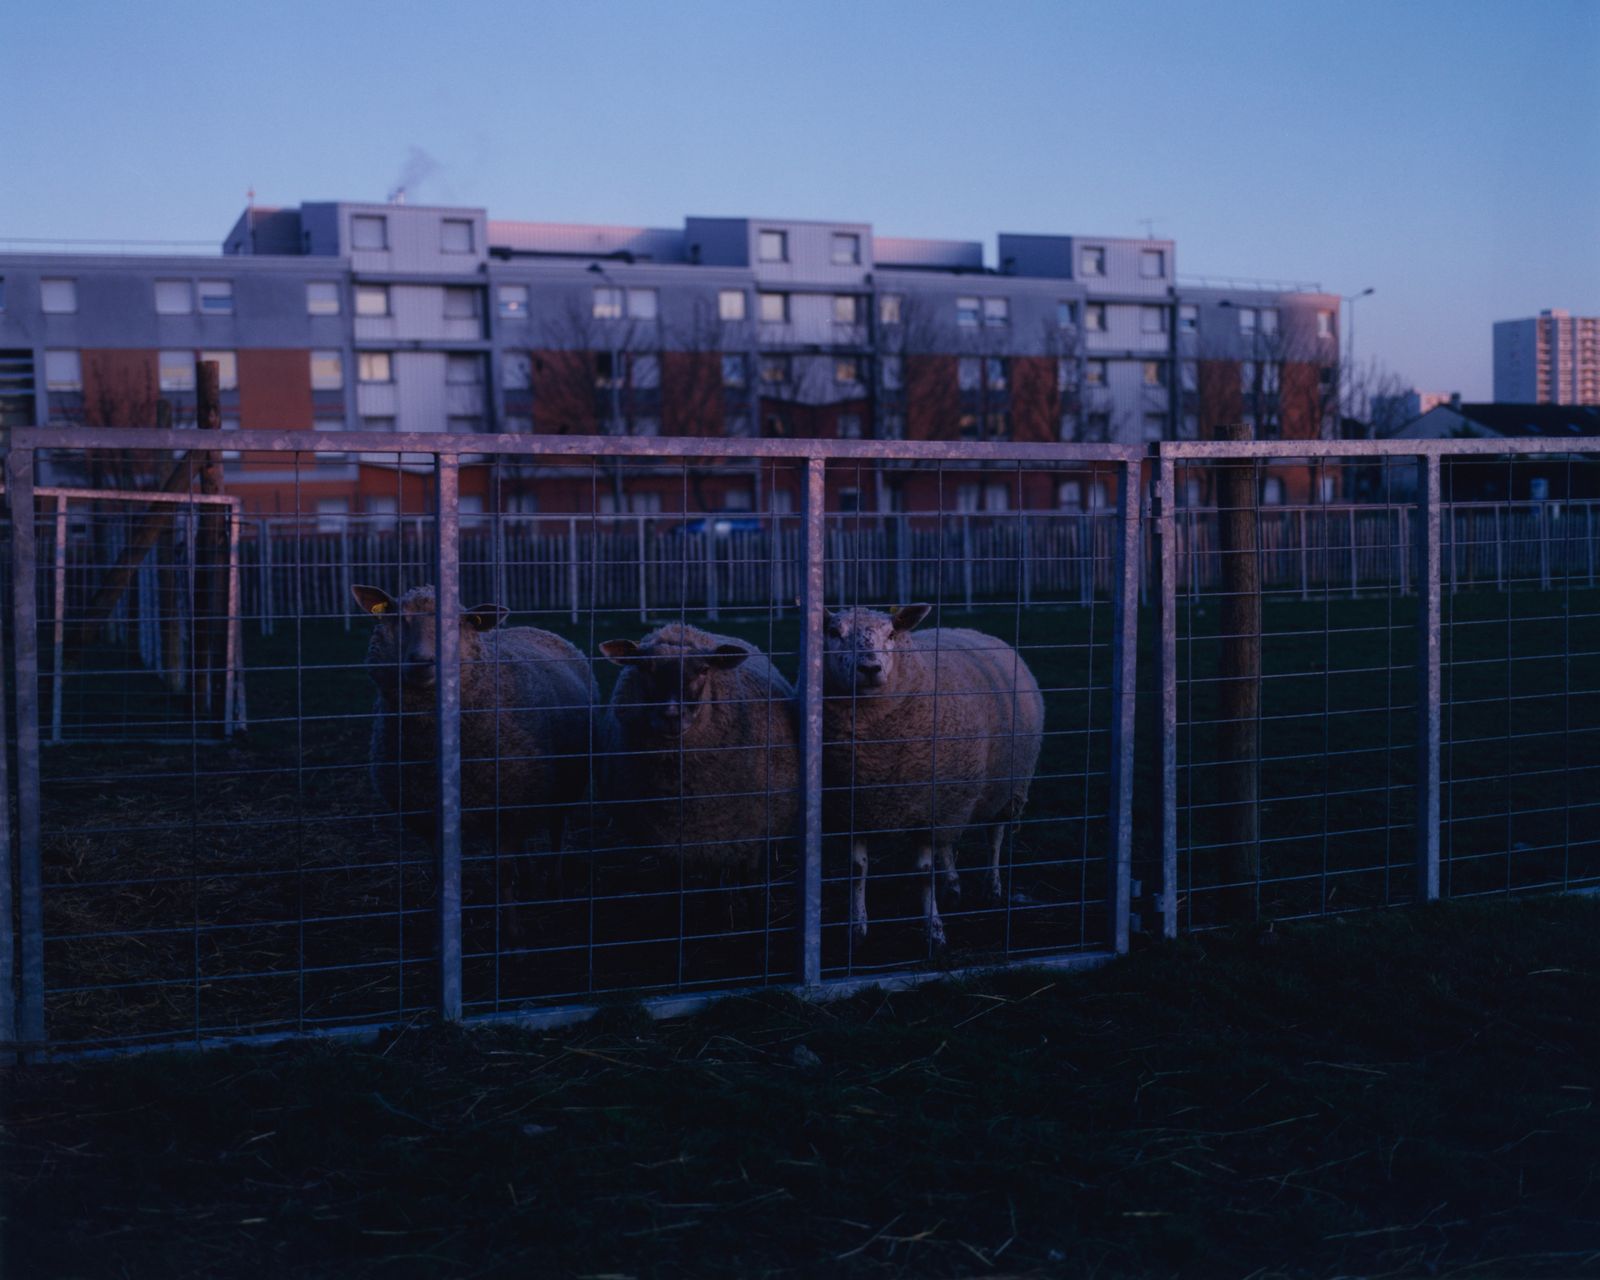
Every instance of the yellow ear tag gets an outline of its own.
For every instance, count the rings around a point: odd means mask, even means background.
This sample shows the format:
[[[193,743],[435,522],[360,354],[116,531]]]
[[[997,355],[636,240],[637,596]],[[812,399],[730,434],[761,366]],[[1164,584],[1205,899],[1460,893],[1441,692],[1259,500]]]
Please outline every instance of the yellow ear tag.
[[[371,612],[375,615],[381,615],[387,612],[389,607],[387,602],[383,601],[379,601],[371,607]]]

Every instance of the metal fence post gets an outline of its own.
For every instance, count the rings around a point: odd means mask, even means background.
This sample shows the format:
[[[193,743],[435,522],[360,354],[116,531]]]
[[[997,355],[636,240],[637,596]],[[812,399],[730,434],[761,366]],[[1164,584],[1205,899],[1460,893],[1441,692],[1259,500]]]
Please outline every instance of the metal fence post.
[[[800,933],[800,978],[805,987],[820,983],[822,968],[822,798],[823,660],[825,460],[817,456],[807,459],[804,499],[805,542],[803,611],[801,621],[801,697],[803,830],[799,879]]]
[[[1441,805],[1440,800],[1441,665],[1441,463],[1438,454],[1425,454],[1419,460],[1421,472],[1418,490],[1417,582],[1418,590],[1416,896],[1419,901],[1436,901],[1440,894]]]
[[[44,998],[40,806],[40,747],[39,734],[36,572],[36,521],[34,491],[34,458],[32,450],[13,445],[7,459],[7,488],[11,515],[17,753],[17,926],[19,934],[17,1000],[14,1018],[17,1042],[24,1046],[40,1044],[44,1038]]]
[[[575,627],[580,619],[580,571],[578,555],[578,522],[576,517],[570,517],[569,521],[567,547],[568,585],[570,604],[570,621]]]
[[[1111,851],[1107,886],[1108,940],[1115,953],[1126,953],[1129,945],[1132,831],[1132,802],[1135,718],[1141,499],[1142,495],[1141,460],[1132,456],[1121,463],[1118,508],[1121,523],[1113,575],[1115,585],[1113,635],[1110,789]]]
[[[459,1021],[462,1013],[461,880],[460,657],[459,473],[458,455],[436,455],[436,591],[435,618],[437,674],[437,770],[438,778],[437,957],[439,969],[439,1014],[445,1021]]]
[[[51,716],[51,743],[58,744],[62,742],[65,671],[65,625],[67,578],[67,499],[58,495],[54,500],[53,595],[52,606],[53,628],[53,650]]]
[[[1157,506],[1159,560],[1158,564],[1160,649],[1158,662],[1161,704],[1161,871],[1160,904],[1163,937],[1173,938],[1177,935],[1178,743],[1177,718],[1177,565],[1174,460],[1163,455],[1158,461]]]
[[[0,1059],[11,1056],[9,1050],[17,1038],[17,998],[15,952],[15,905],[13,893],[14,851],[12,840],[12,795],[8,750],[0,743],[0,1046],[5,1046]],[[0,727],[7,723],[5,678],[0,674]],[[0,608],[0,653],[4,652],[4,611]],[[14,529],[16,506],[12,497],[11,514]]]

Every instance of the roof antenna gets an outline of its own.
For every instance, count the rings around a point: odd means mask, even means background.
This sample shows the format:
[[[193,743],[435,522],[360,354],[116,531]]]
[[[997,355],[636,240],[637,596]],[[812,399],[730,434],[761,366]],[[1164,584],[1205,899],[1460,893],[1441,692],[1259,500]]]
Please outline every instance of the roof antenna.
[[[1155,239],[1153,228],[1156,218],[1143,218],[1135,220],[1145,228],[1145,235],[1147,239]]]

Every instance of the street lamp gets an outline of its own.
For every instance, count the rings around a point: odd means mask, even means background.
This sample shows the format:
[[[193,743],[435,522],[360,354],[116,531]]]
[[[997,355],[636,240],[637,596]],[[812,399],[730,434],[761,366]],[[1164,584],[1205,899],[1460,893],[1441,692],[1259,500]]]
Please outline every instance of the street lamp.
[[[1345,388],[1347,380],[1353,379],[1355,374],[1354,363],[1355,303],[1361,299],[1374,293],[1376,288],[1368,287],[1353,295],[1341,295],[1341,301],[1347,304],[1349,313],[1346,342],[1345,376],[1341,378],[1338,399],[1339,413],[1338,434],[1343,437],[1343,419],[1345,415]]]
[[[612,341],[610,356],[611,433],[615,435],[625,435],[620,406],[620,353],[615,345],[616,332],[614,326],[611,333]],[[591,273],[598,275],[616,294],[619,307],[625,305],[625,295],[623,290],[598,263],[591,263],[587,269]]]

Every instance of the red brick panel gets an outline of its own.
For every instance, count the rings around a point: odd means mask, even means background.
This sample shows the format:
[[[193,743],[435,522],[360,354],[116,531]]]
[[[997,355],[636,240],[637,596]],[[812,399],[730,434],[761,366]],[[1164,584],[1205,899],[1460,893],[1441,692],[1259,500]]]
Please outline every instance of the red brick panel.
[[[723,434],[724,416],[721,353],[700,351],[682,352],[669,351],[662,354],[661,376],[662,432],[668,436],[715,437]]]
[[[156,425],[156,403],[160,396],[158,377],[158,353],[153,350],[119,349],[94,349],[81,352],[81,365],[85,424],[90,426],[151,427]]]
[[[1018,356],[1011,359],[1011,397],[1013,438],[1018,441],[1042,443],[1056,441],[1059,437],[1061,409],[1057,362],[1054,358],[1035,356]]]
[[[310,352],[304,349],[245,349],[238,350],[239,402],[240,427],[247,430],[286,430],[309,429],[313,426],[313,404],[310,380]]]
[[[532,353],[533,411],[535,431],[552,434],[598,434],[600,425],[596,404],[596,365],[592,351],[557,350],[537,350]]]
[[[951,355],[907,355],[904,361],[907,414],[906,433],[908,440],[953,440],[959,437],[961,404],[958,376],[958,357]]]
[[[1241,421],[1243,414],[1243,403],[1240,366],[1237,360],[1214,359],[1198,361],[1198,402],[1199,432],[1202,439],[1215,438],[1220,425]]]

